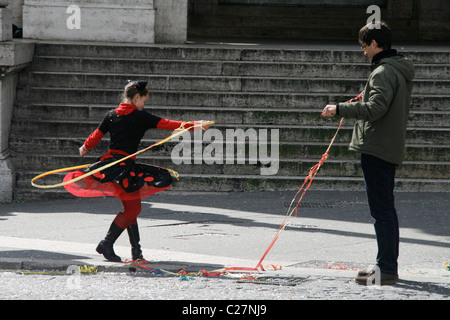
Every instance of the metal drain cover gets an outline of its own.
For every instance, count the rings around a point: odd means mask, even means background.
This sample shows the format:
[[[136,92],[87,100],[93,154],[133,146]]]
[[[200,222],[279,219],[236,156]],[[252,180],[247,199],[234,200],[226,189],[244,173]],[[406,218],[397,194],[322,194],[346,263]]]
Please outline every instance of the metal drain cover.
[[[296,278],[288,277],[290,278],[284,277],[259,277],[261,278],[251,279],[243,279],[236,281],[239,283],[246,283],[259,284],[257,285],[263,284],[267,285],[286,286],[296,286],[308,280],[308,278],[306,277],[294,277]]]
[[[302,208],[323,208],[327,209],[336,208],[340,208],[357,205],[364,204],[364,202],[356,201],[334,201],[330,202],[300,202],[299,207]],[[288,207],[292,204],[289,202],[284,202],[284,207]]]

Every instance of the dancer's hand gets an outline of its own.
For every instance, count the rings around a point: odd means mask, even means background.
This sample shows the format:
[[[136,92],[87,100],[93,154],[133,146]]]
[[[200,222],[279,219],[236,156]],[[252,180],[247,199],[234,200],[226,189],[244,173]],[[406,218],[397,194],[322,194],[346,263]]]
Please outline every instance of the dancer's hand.
[[[86,154],[88,150],[86,149],[84,145],[80,147],[79,150],[80,156],[82,157]]]
[[[212,121],[203,120],[199,120],[201,121],[194,121],[195,125],[200,125],[201,123],[201,129],[206,130],[210,127],[211,123],[207,123]]]

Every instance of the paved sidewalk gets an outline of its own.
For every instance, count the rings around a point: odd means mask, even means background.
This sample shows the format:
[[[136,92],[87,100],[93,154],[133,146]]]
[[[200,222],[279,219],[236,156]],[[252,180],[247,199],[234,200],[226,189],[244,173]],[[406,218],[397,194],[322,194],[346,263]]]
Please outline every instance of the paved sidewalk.
[[[445,193],[396,193],[396,200],[401,230],[400,256],[399,261],[401,281],[390,290],[376,291],[354,284],[353,279],[357,271],[368,267],[374,263],[377,249],[375,236],[364,192],[334,192],[308,190],[296,217],[292,217],[262,265],[280,265],[282,270],[273,271],[269,266],[266,272],[259,272],[260,281],[239,281],[241,274],[218,277],[214,279],[191,281],[195,299],[316,299],[433,299],[444,300],[450,298],[450,271],[443,266],[450,258],[450,196]],[[295,192],[223,193],[180,193],[169,191],[143,200],[143,210],[138,218],[144,255],[151,268],[176,272],[182,269],[191,272],[220,270],[227,267],[255,267],[277,232]],[[65,270],[72,265],[98,266],[103,281],[109,279],[112,289],[116,280],[108,276],[131,273],[129,264],[108,262],[95,252],[96,245],[104,236],[116,213],[121,210],[121,203],[115,198],[96,198],[8,204],[0,205],[0,270]],[[131,258],[126,231],[116,242],[115,251],[123,260]],[[248,289],[248,295],[225,295],[216,289],[216,297],[208,285],[224,281],[231,292],[244,294],[243,286]],[[10,275],[6,279],[14,286],[40,280],[39,276],[15,278]],[[50,295],[28,291],[22,297],[15,291],[16,298],[59,299]],[[288,293],[280,289],[275,296],[257,295],[277,286],[281,288],[295,288]],[[169,290],[161,299],[179,299],[179,294]],[[103,299],[109,297],[97,292],[87,299]],[[158,277],[140,277],[143,286]],[[2,289],[1,299],[12,299],[13,295]],[[167,285],[173,286],[178,279],[167,278]],[[78,299],[77,295],[60,297]],[[130,295],[142,300],[149,296],[134,296]],[[96,276],[85,281],[96,282]],[[336,295],[331,294],[331,283]]]

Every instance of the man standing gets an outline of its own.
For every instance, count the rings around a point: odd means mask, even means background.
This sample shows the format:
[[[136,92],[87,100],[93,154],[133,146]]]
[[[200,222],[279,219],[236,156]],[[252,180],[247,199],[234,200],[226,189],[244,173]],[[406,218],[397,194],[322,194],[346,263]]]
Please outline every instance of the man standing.
[[[361,163],[370,211],[373,218],[378,247],[377,262],[377,277],[381,285],[395,284],[398,278],[399,232],[398,220],[394,202],[394,184],[396,167],[402,162],[405,151],[406,124],[408,119],[412,87],[412,81],[414,77],[414,67],[411,61],[391,49],[391,30],[382,22],[378,25],[368,24],[359,30],[359,41],[364,54],[371,60],[372,71],[366,84],[364,93],[361,101],[328,105],[323,109],[323,114],[328,117],[336,115],[346,118],[352,118],[356,120],[349,149],[361,153]],[[359,271],[355,281],[360,284],[367,284],[368,280],[374,278],[375,270]]]

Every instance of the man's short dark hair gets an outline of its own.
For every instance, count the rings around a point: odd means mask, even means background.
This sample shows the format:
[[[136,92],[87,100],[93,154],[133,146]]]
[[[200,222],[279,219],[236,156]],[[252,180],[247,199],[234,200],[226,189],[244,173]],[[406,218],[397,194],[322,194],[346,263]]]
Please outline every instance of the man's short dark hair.
[[[366,43],[364,44],[370,45],[373,39],[375,40],[380,48],[384,50],[391,48],[391,31],[388,25],[383,22],[379,22],[379,24],[374,24],[370,23],[361,28],[359,32],[359,40],[360,44]]]

